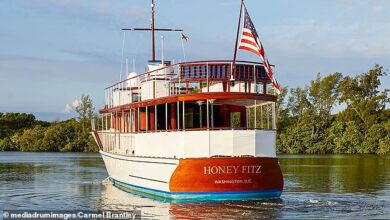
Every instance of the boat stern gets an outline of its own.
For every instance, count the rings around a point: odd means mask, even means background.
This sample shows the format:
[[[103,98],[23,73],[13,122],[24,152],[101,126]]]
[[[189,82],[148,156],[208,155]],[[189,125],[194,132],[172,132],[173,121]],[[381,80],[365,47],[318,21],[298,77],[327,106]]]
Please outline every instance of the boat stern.
[[[205,158],[181,159],[169,182],[169,187],[173,199],[218,200],[262,199],[273,198],[279,198],[283,190],[283,176],[277,158],[251,157],[223,157],[219,158]]]

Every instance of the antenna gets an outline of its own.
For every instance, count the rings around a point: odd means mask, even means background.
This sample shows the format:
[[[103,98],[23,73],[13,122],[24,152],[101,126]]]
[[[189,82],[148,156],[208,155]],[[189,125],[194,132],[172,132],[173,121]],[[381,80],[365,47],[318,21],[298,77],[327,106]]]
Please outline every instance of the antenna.
[[[121,75],[123,71],[123,64],[124,54],[124,50],[125,42],[126,34],[123,30],[122,48],[121,60],[121,64],[120,75]]]
[[[186,56],[184,43],[184,39],[182,38],[181,37],[181,42],[182,50],[183,54],[184,62],[186,62]]]
[[[151,21],[151,25],[152,41],[152,61],[155,61],[155,35],[154,18],[154,0],[152,0],[151,7],[151,15],[152,13]]]
[[[129,73],[128,68],[128,58],[126,58],[126,77]]]
[[[161,51],[162,49],[161,54],[162,57],[161,58],[161,63],[162,67],[166,66],[164,64],[164,37],[165,36],[161,35]],[[167,71],[168,70],[164,69],[164,79],[167,80]],[[166,83],[165,85],[167,85]]]
[[[161,62],[163,67],[164,65],[164,37],[162,34],[161,39],[161,51],[162,49],[161,54]]]
[[[132,62],[133,60],[133,72],[135,72],[135,59],[134,56]]]

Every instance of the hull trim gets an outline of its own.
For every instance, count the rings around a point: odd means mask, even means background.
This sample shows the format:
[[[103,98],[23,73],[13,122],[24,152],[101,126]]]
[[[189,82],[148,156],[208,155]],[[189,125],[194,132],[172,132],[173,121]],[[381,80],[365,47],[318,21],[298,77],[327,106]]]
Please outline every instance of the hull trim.
[[[191,201],[195,200],[202,201],[214,201],[237,200],[247,200],[274,199],[279,198],[283,190],[267,190],[245,191],[238,191],[216,192],[170,192],[153,189],[139,186],[123,182],[110,177],[110,180],[113,182],[114,186],[118,186],[121,188],[129,189],[130,191],[134,191],[154,197],[169,198],[167,199],[184,201],[188,200]]]
[[[152,179],[148,178],[142,177],[132,175],[128,175],[131,177],[145,180],[153,181],[163,183],[169,183],[166,181],[164,181]]]
[[[136,162],[143,163],[151,163],[162,164],[173,165],[177,165],[176,163],[160,162],[147,161],[137,160],[125,159],[117,157],[114,157],[107,154],[102,151],[100,151],[100,155],[101,154],[108,157],[115,159],[126,161]],[[127,157],[126,155],[125,157]]]

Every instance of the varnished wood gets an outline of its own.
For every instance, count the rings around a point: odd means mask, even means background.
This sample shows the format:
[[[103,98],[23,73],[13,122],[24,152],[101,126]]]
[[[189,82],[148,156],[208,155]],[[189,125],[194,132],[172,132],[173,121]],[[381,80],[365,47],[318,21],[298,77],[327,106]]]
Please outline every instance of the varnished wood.
[[[137,75],[138,76],[131,77],[127,79],[120,81],[110,86],[105,88],[106,89],[111,89],[120,84],[130,80],[133,79],[143,76],[146,76],[151,74],[151,73],[160,71],[165,69],[172,68],[176,66],[187,65],[197,65],[201,64],[204,65],[207,63],[223,63],[221,62],[229,63],[233,61],[231,60],[199,60],[201,61],[182,62],[163,67]],[[258,62],[248,61],[237,60],[236,62],[247,64],[253,64],[261,66],[263,66],[262,64]],[[167,74],[167,76],[173,76],[176,74]],[[270,83],[270,79],[265,82]],[[210,82],[213,79],[209,79]],[[269,66],[273,66],[275,65],[271,65]]]
[[[283,190],[283,178],[277,158],[247,157],[222,157],[218,158],[197,158],[181,159],[169,182],[169,188],[171,192],[220,192],[227,191],[231,192],[236,191],[248,191],[271,190]],[[215,173],[207,172],[207,169],[213,168],[218,171],[218,167],[225,167],[229,166],[232,168],[230,172],[219,172]],[[221,180],[245,180],[249,182],[243,182],[239,184],[219,184],[216,182]],[[250,172],[249,167],[257,167]],[[231,167],[236,167],[235,170]],[[243,169],[244,167],[248,169]]]
[[[215,99],[218,101],[225,100],[229,100],[230,103],[234,105],[235,102],[239,102],[243,100],[251,100],[252,103],[254,100],[274,102],[276,101],[276,96],[272,95],[258,94],[251,93],[225,92],[209,92],[211,93],[206,93],[188,94],[171,96],[154,99],[118,106],[111,108],[106,108],[99,111],[101,114],[106,113],[126,111],[136,108],[163,104],[167,103],[171,103],[179,101],[196,101],[210,99]]]

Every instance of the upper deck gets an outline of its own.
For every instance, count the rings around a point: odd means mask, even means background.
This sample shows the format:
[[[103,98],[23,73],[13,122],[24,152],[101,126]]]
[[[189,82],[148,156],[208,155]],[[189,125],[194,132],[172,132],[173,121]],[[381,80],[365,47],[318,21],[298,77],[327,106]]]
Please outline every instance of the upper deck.
[[[232,61],[220,60],[179,63],[171,65],[167,62],[153,62],[146,67],[150,70],[142,74],[131,73],[127,79],[119,82],[105,89],[106,101],[105,107],[100,111],[101,117],[97,122],[93,121],[92,126],[95,138],[102,151],[134,156],[155,156],[173,158],[224,156],[260,156],[275,157],[275,142],[276,116],[275,103],[276,99],[264,68],[261,64],[253,62],[237,61],[234,70]]]
[[[155,62],[149,65],[146,72],[142,74],[131,73],[126,79],[115,84],[105,89],[105,106],[99,113],[110,113],[123,111],[137,108],[181,101],[189,101],[193,102],[205,100],[213,100],[216,105],[252,106],[257,104],[273,102],[277,99],[270,85],[271,81],[268,77],[262,64],[254,62],[244,61],[236,61],[234,68],[232,60],[210,60],[206,61],[199,61],[170,64],[170,62]]]
[[[253,62],[237,61],[234,69],[232,61],[222,60],[201,61],[172,64],[158,61],[150,62],[147,68],[148,71],[142,74],[130,73],[126,80],[121,81],[105,89],[105,97],[106,103],[104,108],[100,110],[101,117],[97,122],[93,121],[92,126],[94,131],[101,130],[100,134],[108,135],[112,132],[121,134],[130,133],[137,134],[155,132],[164,132],[232,130],[256,130],[276,130],[276,123],[275,96],[264,68],[261,64]]]

